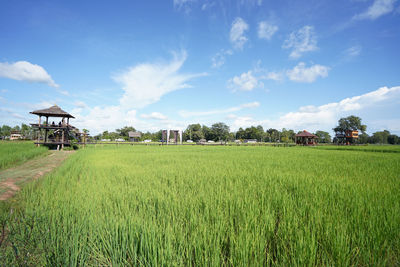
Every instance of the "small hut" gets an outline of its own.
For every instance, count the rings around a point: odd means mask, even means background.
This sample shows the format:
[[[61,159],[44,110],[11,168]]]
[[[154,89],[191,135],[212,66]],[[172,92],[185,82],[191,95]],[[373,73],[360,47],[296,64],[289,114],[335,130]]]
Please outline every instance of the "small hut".
[[[138,142],[141,137],[141,132],[137,132],[132,131],[128,132],[129,140],[131,142]]]
[[[303,132],[296,134],[296,144],[301,145],[315,145],[317,144],[316,139],[319,137],[305,130]]]
[[[38,110],[30,112],[32,114],[39,115],[38,124],[31,124],[32,128],[37,129],[37,142],[34,143],[38,145],[48,145],[46,146],[54,145],[61,146],[62,149],[65,146],[71,146],[70,137],[79,141],[78,136],[79,130],[75,127],[69,124],[69,118],[76,118],[56,105],[49,108]],[[55,121],[49,120],[49,118],[56,118]],[[45,117],[45,121],[42,122],[42,117]],[[60,118],[60,121],[56,120]]]

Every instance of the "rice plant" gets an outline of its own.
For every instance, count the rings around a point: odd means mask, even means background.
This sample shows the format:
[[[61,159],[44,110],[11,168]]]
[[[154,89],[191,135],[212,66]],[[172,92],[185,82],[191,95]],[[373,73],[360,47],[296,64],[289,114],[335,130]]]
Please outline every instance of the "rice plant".
[[[0,141],[0,170],[14,166],[22,163],[37,156],[45,154],[49,150],[45,147],[36,147],[31,141],[27,142],[23,142],[13,141],[15,142],[7,141]]]
[[[366,265],[395,266],[400,264],[400,153],[373,153],[305,148],[251,147],[147,146],[88,147],[75,153],[56,172],[26,187],[19,195],[17,201],[20,205],[7,220],[10,241],[14,246],[3,247],[0,260],[12,264],[21,262],[54,266],[77,265],[97,266],[101,265],[192,266],[206,265],[253,266],[275,265],[282,266],[305,266],[326,265],[333,266]]]

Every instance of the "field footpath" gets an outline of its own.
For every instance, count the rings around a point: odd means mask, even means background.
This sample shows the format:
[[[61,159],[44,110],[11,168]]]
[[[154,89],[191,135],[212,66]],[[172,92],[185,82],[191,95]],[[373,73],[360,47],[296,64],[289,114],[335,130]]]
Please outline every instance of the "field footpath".
[[[21,186],[27,182],[38,179],[44,175],[50,172],[57,167],[70,155],[75,151],[51,151],[49,155],[43,157],[39,156],[39,157],[28,161],[18,166],[7,169],[0,171],[0,201],[6,200],[12,197],[19,191]]]

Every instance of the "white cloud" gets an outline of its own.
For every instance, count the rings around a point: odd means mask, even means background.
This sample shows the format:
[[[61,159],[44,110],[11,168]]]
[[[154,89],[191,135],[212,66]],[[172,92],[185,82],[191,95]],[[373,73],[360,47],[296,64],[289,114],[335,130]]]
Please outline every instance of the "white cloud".
[[[88,107],[86,103],[82,101],[75,101],[74,105],[79,108],[83,108],[81,109],[86,108]]]
[[[362,47],[358,45],[354,45],[356,46],[353,46],[345,50],[345,55],[351,57],[355,57],[361,54],[362,48]]]
[[[283,72],[269,71],[261,67],[260,68],[261,61],[258,61],[256,66],[253,69],[243,73],[228,80],[227,86],[235,91],[239,90],[244,91],[251,91],[256,88],[264,88],[263,80],[267,80],[282,81],[283,79]]]
[[[304,62],[300,62],[299,64],[292,69],[286,71],[288,78],[292,81],[299,82],[310,83],[314,82],[318,77],[327,77],[328,75],[329,67],[324,66],[316,64],[308,68],[307,68],[305,63]]]
[[[260,102],[249,102],[251,103],[246,103],[239,106],[232,107],[224,109],[218,109],[206,111],[179,111],[179,115],[184,118],[189,117],[196,117],[209,116],[213,115],[230,113],[239,111],[245,109],[251,108],[255,108],[260,106]]]
[[[254,76],[252,70],[248,70],[250,71],[243,73],[239,76],[234,77],[228,81],[228,87],[233,89],[234,90],[251,91],[256,88],[263,88],[264,86],[265,85],[261,82],[259,78]]]
[[[296,32],[292,32],[289,36],[284,42],[282,47],[285,49],[292,49],[292,50],[289,56],[294,59],[299,58],[303,53],[318,50],[317,44],[317,40],[316,35],[314,31],[314,27],[308,25],[303,27]]]
[[[206,75],[207,74],[180,74],[179,71],[181,68],[187,57],[186,53],[184,52],[179,55],[175,55],[174,59],[168,63],[145,63],[134,66],[114,76],[114,80],[122,84],[124,93],[119,103],[126,109],[141,108],[160,100],[162,96],[171,92],[181,89],[190,87],[190,85],[186,83],[193,78]]]
[[[298,129],[307,128],[314,130],[319,128],[324,129],[328,129],[333,128],[340,116],[364,109],[370,108],[376,104],[396,95],[399,96],[400,92],[400,87],[394,87],[390,88],[386,87],[381,87],[379,89],[362,95],[344,99],[338,102],[335,102],[319,106],[314,106],[302,107],[296,112],[291,112],[286,114],[279,119],[281,127],[289,127]]]
[[[201,8],[203,11],[204,11],[214,6],[215,6],[216,3],[214,2],[207,2],[203,4]]]
[[[365,94],[344,99],[338,102],[334,102],[318,106],[305,106],[301,107],[296,111],[287,113],[274,120],[257,120],[250,116],[245,116],[241,117],[231,116],[233,120],[231,129],[236,130],[240,127],[245,127],[261,125],[265,128],[273,128],[280,129],[285,128],[297,131],[306,129],[310,131],[322,130],[329,131],[336,125],[339,118],[350,115],[373,110],[379,106],[387,106],[388,102],[396,98],[398,103],[400,100],[400,86],[395,87],[382,87],[374,91]],[[398,131],[399,127],[393,123],[399,121],[398,119],[386,119],[385,123],[377,122],[368,125],[368,129],[384,128]],[[397,105],[393,103],[389,105]]]
[[[232,26],[230,32],[230,40],[234,47],[239,49],[243,49],[244,44],[248,41],[248,39],[244,34],[249,28],[248,24],[241,18],[239,17],[233,21]]]
[[[66,90],[56,90],[61,94],[67,96],[69,96],[69,92]]]
[[[79,128],[88,128],[92,134],[96,134],[106,130],[113,130],[128,125],[140,129],[156,131],[163,127],[180,127],[182,123],[168,120],[165,116],[160,113],[154,112],[150,114],[142,114],[141,118],[154,119],[158,120],[157,125],[148,121],[138,119],[136,115],[137,109],[159,101],[163,95],[184,88],[191,87],[187,82],[193,78],[206,75],[207,74],[180,74],[179,72],[187,57],[186,52],[179,54],[175,54],[174,58],[169,62],[165,63],[145,63],[134,66],[113,76],[114,80],[122,84],[124,92],[117,105],[89,108],[84,102],[76,101],[73,115],[77,117],[74,123]]]
[[[218,68],[225,64],[226,56],[231,56],[233,53],[233,51],[229,49],[230,50],[226,50],[222,49],[220,52],[216,53],[217,54],[213,57],[212,58],[212,67],[214,68]]]
[[[272,71],[267,73],[261,78],[268,80],[281,81],[283,80],[283,76],[282,72],[278,72]]]
[[[239,2],[240,4],[248,7],[252,7],[256,5],[259,6],[261,6],[263,1],[261,0],[240,0]]]
[[[241,107],[240,105],[241,109],[246,108],[255,108],[260,106],[260,103],[256,101],[254,102],[246,103],[241,105]]]
[[[270,40],[275,33],[277,32],[278,28],[278,26],[271,24],[266,21],[261,21],[258,25],[258,37],[261,39]]]
[[[6,108],[0,107],[0,117],[3,117],[4,114],[1,113],[7,113],[7,117],[11,117],[18,120],[26,120],[26,117],[19,114],[14,111],[14,110]],[[5,115],[4,117],[6,117]]]
[[[20,81],[43,83],[47,84],[53,87],[60,87],[53,80],[43,67],[26,61],[19,61],[10,64],[6,62],[2,64],[0,61],[0,77],[8,78]]]
[[[359,19],[357,20],[367,19],[374,20],[386,14],[391,13],[394,9],[394,5],[396,1],[397,0],[374,0],[373,4],[364,12],[360,14],[355,15],[352,19]]]
[[[190,3],[195,2],[195,0],[173,0],[173,4],[176,9],[180,10],[184,8],[186,12],[189,12],[190,11],[189,4],[192,4]]]
[[[90,111],[85,115],[80,114],[81,109],[76,109],[70,112],[77,118],[71,123],[75,126],[81,129],[85,128],[90,130],[91,134],[95,134],[100,133],[105,130],[112,131],[125,125],[134,126],[137,121],[136,114],[136,110],[125,110],[118,106],[111,106],[101,107],[97,106],[88,110]]]
[[[153,112],[149,114],[141,114],[141,117],[145,119],[162,120],[167,120],[168,118],[164,115],[161,113],[157,112]]]

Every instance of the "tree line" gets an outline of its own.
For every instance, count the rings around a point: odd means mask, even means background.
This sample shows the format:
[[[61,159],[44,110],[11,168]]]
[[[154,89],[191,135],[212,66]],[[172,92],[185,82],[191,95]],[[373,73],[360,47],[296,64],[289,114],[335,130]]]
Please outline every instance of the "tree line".
[[[301,133],[293,130],[284,128],[280,130],[272,128],[264,129],[261,125],[244,128],[240,128],[235,132],[230,131],[230,127],[226,124],[222,122],[218,122],[211,125],[191,124],[183,131],[183,141],[191,140],[196,143],[202,139],[216,141],[230,141],[251,139],[260,142],[271,142],[294,143],[296,133]],[[347,130],[357,130],[361,132],[356,143],[365,144],[400,144],[400,140],[399,136],[392,134],[387,130],[375,132],[371,136],[366,133],[367,126],[361,123],[361,118],[354,116],[339,119],[337,126],[332,130],[336,133],[343,133]],[[20,126],[11,127],[3,124],[0,128],[0,138],[5,139],[10,136],[11,131],[20,131],[22,135],[26,139],[34,139],[34,132],[31,126],[24,124]],[[137,131],[133,126],[126,126],[111,132],[107,131],[92,137],[95,140],[107,139],[114,140],[120,138],[128,140],[130,131]],[[337,141],[335,136],[333,137],[326,131],[319,130],[314,133],[318,138],[318,143],[334,143]],[[143,132],[139,141],[147,140],[160,141],[162,138],[162,130],[155,132]],[[84,133],[89,130],[83,129]]]

